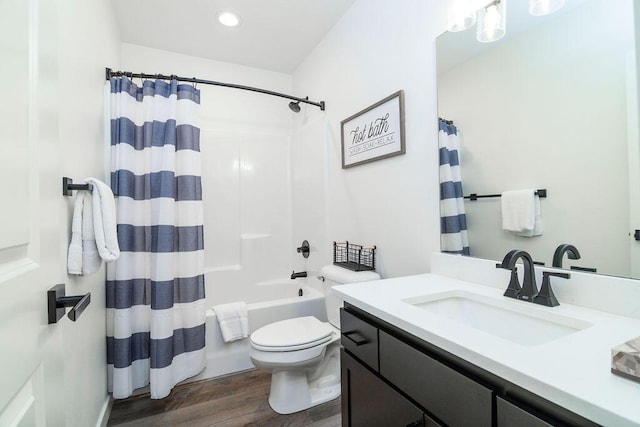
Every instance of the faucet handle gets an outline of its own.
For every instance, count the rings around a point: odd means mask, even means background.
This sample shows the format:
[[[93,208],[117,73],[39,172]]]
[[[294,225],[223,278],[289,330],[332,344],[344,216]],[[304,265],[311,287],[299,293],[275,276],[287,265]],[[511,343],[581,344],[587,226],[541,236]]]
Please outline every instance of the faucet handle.
[[[511,268],[505,263],[496,263],[496,268],[500,268],[512,271],[511,272],[510,280],[508,286],[503,295],[507,297],[516,298],[522,289],[517,275],[517,267],[515,266]]]
[[[300,247],[296,248],[297,253],[301,253],[302,254],[304,258],[308,258],[310,253],[310,246],[308,241],[304,239]]]
[[[533,299],[533,302],[539,304],[547,306],[552,307],[559,305],[559,303],[553,292],[550,282],[550,277],[552,276],[567,279],[571,277],[569,273],[543,271],[542,276],[543,276],[543,280],[539,294]]]
[[[515,266],[511,271],[511,275],[509,284],[503,295],[507,297],[517,298],[522,289],[519,282],[517,273],[517,269]]]
[[[573,270],[584,272],[598,273],[596,268],[588,267],[574,266],[570,266],[570,269]]]
[[[543,278],[551,276],[558,277],[566,279],[569,279],[570,277],[570,273],[558,272],[546,271],[544,271],[542,272]]]

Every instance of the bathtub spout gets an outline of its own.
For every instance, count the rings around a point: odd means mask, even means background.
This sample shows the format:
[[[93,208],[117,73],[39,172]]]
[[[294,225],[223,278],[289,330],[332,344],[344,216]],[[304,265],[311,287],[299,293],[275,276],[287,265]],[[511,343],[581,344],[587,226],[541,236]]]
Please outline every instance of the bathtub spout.
[[[291,279],[294,280],[292,279],[307,277],[307,271],[299,272],[292,271]]]

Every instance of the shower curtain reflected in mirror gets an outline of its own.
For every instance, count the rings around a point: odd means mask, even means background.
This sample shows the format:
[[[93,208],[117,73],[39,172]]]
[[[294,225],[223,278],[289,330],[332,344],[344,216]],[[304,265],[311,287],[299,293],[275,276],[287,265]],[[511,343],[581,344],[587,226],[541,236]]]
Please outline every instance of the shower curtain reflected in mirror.
[[[109,111],[111,130],[110,156],[111,186],[116,197],[118,238],[121,250],[121,258],[107,267],[107,354],[109,390],[115,398],[126,398],[136,389],[150,384],[151,398],[158,399],[167,396],[175,384],[202,371],[205,366],[205,306],[203,228],[199,115],[200,92],[193,87],[176,81],[146,80],[140,88],[127,78],[112,78],[110,82]]]
[[[466,255],[470,255],[465,211],[461,177],[461,169],[459,152],[460,140],[458,131],[453,122],[439,118],[439,131],[438,135],[440,168],[439,166],[440,188],[441,243],[441,252]]]

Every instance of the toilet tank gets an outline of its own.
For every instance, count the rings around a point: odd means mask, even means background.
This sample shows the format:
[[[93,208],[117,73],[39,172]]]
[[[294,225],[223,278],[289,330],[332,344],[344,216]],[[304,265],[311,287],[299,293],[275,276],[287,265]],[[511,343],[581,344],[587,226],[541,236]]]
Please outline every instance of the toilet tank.
[[[375,280],[379,280],[380,276],[375,271],[363,271],[357,272],[333,265],[323,266],[320,272],[324,279],[323,285],[325,298],[325,306],[328,321],[335,327],[340,328],[340,324],[339,309],[343,306],[343,301],[334,295],[332,287],[337,285],[361,282]]]

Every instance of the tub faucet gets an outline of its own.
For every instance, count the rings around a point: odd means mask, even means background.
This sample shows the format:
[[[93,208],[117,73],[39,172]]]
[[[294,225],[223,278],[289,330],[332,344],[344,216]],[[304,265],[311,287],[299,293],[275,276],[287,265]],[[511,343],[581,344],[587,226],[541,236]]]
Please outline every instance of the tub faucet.
[[[520,250],[512,250],[506,254],[501,264],[497,264],[496,267],[507,269],[512,271],[511,279],[509,286],[504,295],[510,297],[531,302],[538,293],[535,277],[534,263],[531,257],[526,251]],[[515,266],[516,262],[520,257],[523,261],[524,267],[524,281],[521,289],[518,289],[519,285]]]
[[[579,259],[582,257],[576,247],[570,244],[560,244],[556,249],[554,253],[552,267],[562,268],[563,257],[566,252],[569,259]]]
[[[292,271],[291,278],[292,280],[298,278],[302,278],[307,277],[307,271],[299,272]]]

